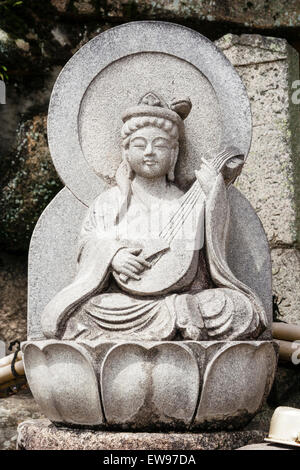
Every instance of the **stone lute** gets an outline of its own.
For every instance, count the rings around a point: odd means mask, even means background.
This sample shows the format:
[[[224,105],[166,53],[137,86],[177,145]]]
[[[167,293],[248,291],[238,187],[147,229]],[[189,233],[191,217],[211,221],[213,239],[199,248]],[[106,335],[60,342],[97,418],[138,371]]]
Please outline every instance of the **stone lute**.
[[[179,207],[161,231],[158,239],[143,240],[141,255],[152,265],[140,274],[140,279],[136,280],[122,274],[113,273],[116,280],[122,289],[130,293],[147,296],[175,291],[192,282],[196,274],[198,262],[198,254],[204,243],[204,214],[205,194],[197,177],[191,188],[179,199]],[[218,154],[208,163],[219,173],[228,160],[240,154],[236,148],[230,147]],[[135,242],[127,245],[135,248],[141,246]]]

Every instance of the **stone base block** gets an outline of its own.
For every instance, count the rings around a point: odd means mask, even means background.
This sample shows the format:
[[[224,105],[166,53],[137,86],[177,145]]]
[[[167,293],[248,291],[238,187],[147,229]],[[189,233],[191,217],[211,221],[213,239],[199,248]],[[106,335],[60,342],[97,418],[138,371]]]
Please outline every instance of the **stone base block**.
[[[267,433],[257,430],[247,431],[218,432],[206,433],[175,433],[119,432],[111,432],[95,431],[83,429],[73,429],[55,426],[48,419],[38,419],[23,421],[18,427],[17,449],[20,450],[232,450],[249,444],[262,442]]]
[[[255,451],[260,450],[273,450],[271,451],[278,450],[280,451],[285,450],[297,450],[299,449],[291,446],[287,446],[265,443],[267,442],[263,442],[263,443],[250,444],[237,449],[235,450],[248,450],[246,451],[253,450]]]

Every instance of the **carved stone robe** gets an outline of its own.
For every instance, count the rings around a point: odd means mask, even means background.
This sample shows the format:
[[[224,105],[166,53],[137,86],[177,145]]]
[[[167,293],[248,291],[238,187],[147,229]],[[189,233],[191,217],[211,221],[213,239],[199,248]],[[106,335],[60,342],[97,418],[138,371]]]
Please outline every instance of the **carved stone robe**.
[[[203,248],[199,250],[198,270],[193,282],[183,286],[178,292],[148,297],[128,294],[122,291],[113,278],[111,262],[117,251],[127,246],[126,240],[136,237],[137,225],[143,228],[147,234],[148,214],[137,193],[133,191],[126,219],[126,238],[122,232],[122,220],[115,223],[122,198],[120,189],[116,186],[97,197],[89,209],[80,234],[77,275],[73,282],[54,297],[46,307],[42,315],[42,326],[45,337],[67,339],[87,339],[174,340],[188,339],[197,340],[217,340],[221,339],[236,340],[257,338],[267,326],[266,314],[260,300],[253,291],[234,276],[226,263],[227,234],[230,221],[230,209],[223,177],[219,175],[206,198],[205,205],[205,243]],[[178,196],[178,189],[173,185],[169,185],[170,201]]]

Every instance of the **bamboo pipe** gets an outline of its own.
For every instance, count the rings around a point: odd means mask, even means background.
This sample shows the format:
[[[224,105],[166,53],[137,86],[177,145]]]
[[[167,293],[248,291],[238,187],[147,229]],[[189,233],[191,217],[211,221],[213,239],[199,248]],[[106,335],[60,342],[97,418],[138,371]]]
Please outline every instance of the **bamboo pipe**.
[[[275,340],[276,342],[279,346],[279,358],[284,361],[291,362],[295,365],[298,365],[300,362],[300,342],[299,344],[288,341],[282,340]]]
[[[273,322],[272,329],[272,334],[274,339],[282,340],[291,342],[299,340],[300,342],[300,325],[288,324],[280,322]]]
[[[13,374],[11,369],[11,365],[9,363],[9,365],[1,367],[0,368],[0,384],[6,383],[16,379],[16,378]],[[24,365],[22,360],[15,362],[15,369],[17,373],[21,376],[25,375],[24,369]]]
[[[0,367],[6,366],[10,364],[11,364],[12,361],[14,356],[14,353],[11,354],[6,356],[0,359]],[[22,360],[22,354],[20,350],[17,355],[16,361],[18,361]]]

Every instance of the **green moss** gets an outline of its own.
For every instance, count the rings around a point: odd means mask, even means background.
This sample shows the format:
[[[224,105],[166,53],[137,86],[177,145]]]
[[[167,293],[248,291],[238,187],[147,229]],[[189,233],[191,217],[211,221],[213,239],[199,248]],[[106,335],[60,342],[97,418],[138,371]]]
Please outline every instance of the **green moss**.
[[[0,245],[7,250],[16,251],[27,251],[31,235],[38,218],[44,209],[62,187],[52,163],[47,145],[46,134],[46,116],[36,116],[32,121],[28,121],[21,125],[18,132],[18,142],[14,153],[2,163],[2,174],[7,174],[1,183],[2,189],[0,196],[0,211],[3,216],[0,222]]]
[[[26,0],[25,0],[20,4],[15,5],[16,2],[12,1],[8,3],[2,0],[0,0],[0,27],[6,30],[12,37],[17,38],[23,36],[27,30],[27,24],[25,19],[24,14],[26,10]]]

